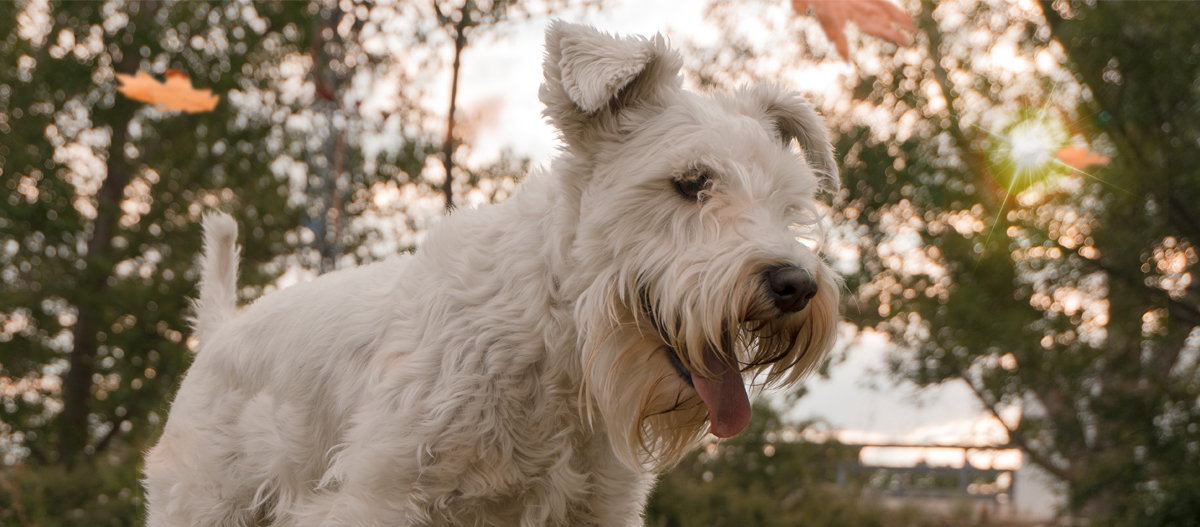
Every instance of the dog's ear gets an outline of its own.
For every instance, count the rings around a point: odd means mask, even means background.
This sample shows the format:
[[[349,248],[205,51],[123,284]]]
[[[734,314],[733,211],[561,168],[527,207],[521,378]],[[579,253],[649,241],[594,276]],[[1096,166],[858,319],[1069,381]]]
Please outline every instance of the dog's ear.
[[[786,92],[773,85],[758,85],[748,90],[750,98],[760,104],[759,109],[768,121],[772,123],[779,138],[787,146],[794,140],[798,142],[810,166],[820,179],[821,187],[830,192],[836,192],[841,186],[839,171],[824,119],[816,113],[803,97],[794,92]]]
[[[677,52],[669,48],[661,34],[649,39],[638,37],[616,37],[589,27],[556,20],[549,25],[546,35],[546,53],[544,63],[544,82],[539,92],[539,98],[546,106],[544,113],[561,132],[568,144],[574,146],[589,127],[612,132],[619,130],[616,114],[628,108],[664,105],[667,97],[681,89],[682,79],[679,74],[683,59]]]

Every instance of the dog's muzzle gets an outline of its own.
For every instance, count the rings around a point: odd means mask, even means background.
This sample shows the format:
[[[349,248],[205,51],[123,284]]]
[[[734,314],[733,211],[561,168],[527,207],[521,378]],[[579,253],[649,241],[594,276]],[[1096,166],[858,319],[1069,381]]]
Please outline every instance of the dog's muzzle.
[[[784,265],[767,269],[763,274],[764,287],[770,294],[775,306],[783,314],[795,313],[804,309],[817,294],[818,286],[813,276],[807,271],[791,265]]]

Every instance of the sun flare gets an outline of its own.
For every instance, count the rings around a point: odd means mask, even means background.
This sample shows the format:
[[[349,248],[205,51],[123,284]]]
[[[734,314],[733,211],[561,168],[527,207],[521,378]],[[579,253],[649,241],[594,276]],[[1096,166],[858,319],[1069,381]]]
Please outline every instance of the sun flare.
[[[1070,138],[1070,132],[1060,118],[1049,112],[1038,108],[1026,108],[1019,111],[989,135],[987,155],[988,169],[994,181],[1011,194],[1019,193],[1033,185],[1042,181],[1058,170],[1061,164],[1056,161],[1055,154],[1067,144]]]

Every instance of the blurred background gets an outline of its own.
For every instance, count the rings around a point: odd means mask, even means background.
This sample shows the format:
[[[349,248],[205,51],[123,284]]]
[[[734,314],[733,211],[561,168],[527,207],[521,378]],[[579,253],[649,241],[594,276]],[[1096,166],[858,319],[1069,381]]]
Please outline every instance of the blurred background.
[[[424,233],[448,211],[506,200],[530,168],[546,164],[556,150],[555,134],[538,115],[542,31],[550,18],[590,23],[621,34],[663,32],[684,54],[687,87],[710,91],[770,80],[800,91],[826,115],[842,162],[844,189],[824,199],[830,214],[824,251],[846,280],[840,346],[802,389],[758,394],[754,422],[737,439],[707,443],[664,476],[645,513],[650,526],[1200,525],[1200,289],[1194,277],[1200,233],[1200,2],[795,0],[329,0],[266,2],[21,0],[0,6],[0,525],[142,525],[141,453],[157,440],[173,394],[197,346],[184,318],[195,290],[200,214],[211,208],[233,213],[241,226],[243,302],[329,271],[419,249]]]

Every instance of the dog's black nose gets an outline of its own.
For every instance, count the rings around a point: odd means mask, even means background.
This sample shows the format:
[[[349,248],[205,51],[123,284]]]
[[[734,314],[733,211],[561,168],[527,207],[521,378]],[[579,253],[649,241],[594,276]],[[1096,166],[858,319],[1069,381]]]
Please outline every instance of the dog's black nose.
[[[789,266],[770,268],[765,274],[766,285],[771,294],[777,308],[784,314],[797,312],[803,310],[817,293],[818,287],[816,282],[810,273],[797,267]]]

